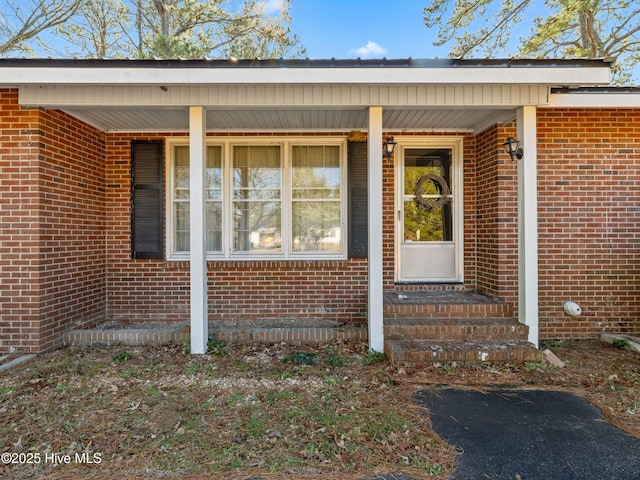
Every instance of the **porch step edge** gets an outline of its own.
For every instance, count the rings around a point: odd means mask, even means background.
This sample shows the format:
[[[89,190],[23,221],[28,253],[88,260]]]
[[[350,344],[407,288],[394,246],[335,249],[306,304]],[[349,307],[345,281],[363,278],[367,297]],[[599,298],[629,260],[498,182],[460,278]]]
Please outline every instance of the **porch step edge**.
[[[458,341],[527,340],[529,327],[519,322],[515,319],[507,317],[489,318],[479,318],[423,318],[401,319],[385,319],[384,328],[386,338],[394,339],[421,340]]]
[[[385,318],[394,319],[403,319],[424,317],[435,318],[488,318],[513,317],[513,309],[510,304],[502,303],[478,304],[456,303],[450,304],[418,304],[396,305],[385,305],[383,308],[383,314]]]
[[[527,341],[477,341],[471,342],[453,341],[409,340],[389,339],[384,343],[385,354],[392,364],[397,365],[405,364],[422,365],[438,362],[448,362],[483,363],[487,362],[494,363],[508,362],[513,363],[523,363],[529,361],[543,361],[543,353]]]
[[[367,330],[366,325],[339,325],[332,327],[259,327],[209,326],[209,333],[214,334],[216,339],[230,344],[237,343],[277,343],[282,342],[294,344],[303,344],[326,343],[338,340],[367,340]],[[186,344],[190,339],[190,331],[188,326],[174,327],[168,326],[164,328],[138,328],[70,330],[64,334],[64,345],[93,346],[101,345],[112,346],[121,345],[132,346]]]

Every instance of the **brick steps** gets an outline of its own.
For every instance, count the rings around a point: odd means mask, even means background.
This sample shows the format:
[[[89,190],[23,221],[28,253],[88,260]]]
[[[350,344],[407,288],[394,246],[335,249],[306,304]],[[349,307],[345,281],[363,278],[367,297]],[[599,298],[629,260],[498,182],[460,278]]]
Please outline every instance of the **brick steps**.
[[[472,342],[456,341],[409,340],[403,339],[390,339],[385,342],[385,353],[393,365],[409,364],[414,365],[428,364],[436,362],[461,362],[474,363],[493,362],[498,363],[507,362],[522,363],[528,361],[542,361],[542,353],[527,341],[476,341]]]
[[[474,292],[458,291],[426,291],[411,292],[386,292],[384,311],[385,353],[393,364],[408,364],[417,365],[438,362],[466,362],[471,363],[494,362],[521,362],[542,360],[542,353],[527,341],[529,328],[514,319],[511,305],[498,299]]]
[[[527,340],[528,326],[518,323],[514,319],[505,317],[489,318],[482,318],[427,318],[395,319],[385,320],[385,338],[394,339],[427,339],[435,341],[487,341],[510,340]]]

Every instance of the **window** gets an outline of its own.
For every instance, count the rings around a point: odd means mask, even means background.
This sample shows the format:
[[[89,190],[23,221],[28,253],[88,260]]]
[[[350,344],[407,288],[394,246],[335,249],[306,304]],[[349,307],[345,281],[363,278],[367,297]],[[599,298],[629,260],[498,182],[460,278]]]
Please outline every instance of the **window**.
[[[189,178],[189,146],[177,145],[173,151],[173,177],[172,200],[173,204],[171,209],[173,224],[173,253],[188,253],[190,248],[190,239]],[[206,164],[206,220],[207,250],[211,252],[222,252],[222,155],[220,146],[208,146]]]
[[[281,201],[282,181],[280,146],[234,146],[233,154],[233,252],[241,252],[282,253],[282,243],[281,239],[282,229]]]
[[[342,252],[341,177],[340,158],[340,148],[336,146],[293,146],[291,175],[292,179],[292,220],[293,242],[292,248],[294,252],[300,252],[311,251]]]
[[[206,215],[207,249],[209,258],[344,258],[346,241],[344,223],[346,203],[345,141],[337,139],[314,139],[306,141],[297,138],[264,144],[230,140],[222,144],[208,145],[206,163]],[[168,206],[167,259],[188,259],[190,245],[189,190],[189,148],[184,139],[169,139],[168,144]]]

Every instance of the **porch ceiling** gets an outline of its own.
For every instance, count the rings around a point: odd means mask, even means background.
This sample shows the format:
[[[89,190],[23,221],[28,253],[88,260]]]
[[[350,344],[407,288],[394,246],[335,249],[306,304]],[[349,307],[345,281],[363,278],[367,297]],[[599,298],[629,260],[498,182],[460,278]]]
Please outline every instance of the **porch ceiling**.
[[[349,108],[217,108],[208,107],[207,112],[207,128],[211,130],[242,131],[341,130],[363,130],[367,128],[368,111],[365,107]],[[492,124],[508,121],[515,118],[515,107],[489,108],[465,108],[403,107],[403,108],[383,108],[383,128],[390,130],[423,131],[428,130],[458,130],[479,131]],[[189,120],[187,107],[147,107],[125,108],[101,107],[65,107],[61,109],[69,114],[105,131],[188,131]]]

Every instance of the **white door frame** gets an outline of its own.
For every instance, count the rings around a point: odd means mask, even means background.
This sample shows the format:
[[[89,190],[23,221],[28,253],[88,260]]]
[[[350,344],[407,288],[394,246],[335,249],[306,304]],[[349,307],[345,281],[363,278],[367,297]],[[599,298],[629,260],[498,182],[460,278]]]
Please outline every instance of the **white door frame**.
[[[426,137],[414,136],[406,137],[396,136],[395,140],[398,144],[396,148],[395,177],[395,259],[395,282],[400,283],[426,283],[433,282],[462,283],[464,279],[463,270],[464,260],[464,208],[463,201],[464,197],[463,186],[463,136],[442,136]],[[403,228],[404,204],[404,156],[406,150],[417,148],[448,148],[452,150],[453,203],[453,241],[455,245],[455,277],[445,278],[434,277],[418,279],[412,279],[402,278],[401,265],[402,246],[404,241]]]

